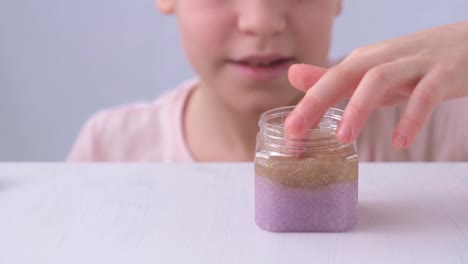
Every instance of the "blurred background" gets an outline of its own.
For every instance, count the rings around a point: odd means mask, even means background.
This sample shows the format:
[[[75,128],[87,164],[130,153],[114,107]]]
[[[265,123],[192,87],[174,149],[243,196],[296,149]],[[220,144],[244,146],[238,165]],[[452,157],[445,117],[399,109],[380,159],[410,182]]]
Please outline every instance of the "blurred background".
[[[0,161],[62,161],[74,142],[82,123],[96,110],[107,107],[140,100],[152,100],[163,92],[174,87],[182,81],[193,76],[193,72],[185,59],[179,41],[174,18],[161,15],[157,12],[154,2],[150,0],[0,0]],[[344,10],[336,22],[331,58],[341,58],[356,47],[435,26],[468,19],[468,0],[462,0],[400,0],[386,1],[364,0],[344,0]]]

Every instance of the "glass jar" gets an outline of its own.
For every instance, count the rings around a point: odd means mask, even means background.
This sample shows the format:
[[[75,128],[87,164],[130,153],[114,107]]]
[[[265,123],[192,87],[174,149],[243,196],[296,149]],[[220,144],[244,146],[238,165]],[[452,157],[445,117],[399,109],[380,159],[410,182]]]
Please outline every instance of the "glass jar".
[[[255,160],[255,222],[262,229],[275,232],[333,232],[349,230],[357,224],[358,212],[358,157],[353,143],[345,144],[336,140],[335,131],[344,111],[330,107],[317,127],[308,131],[299,137],[290,137],[284,127],[284,120],[295,107],[291,106],[271,110],[264,113],[260,117]]]

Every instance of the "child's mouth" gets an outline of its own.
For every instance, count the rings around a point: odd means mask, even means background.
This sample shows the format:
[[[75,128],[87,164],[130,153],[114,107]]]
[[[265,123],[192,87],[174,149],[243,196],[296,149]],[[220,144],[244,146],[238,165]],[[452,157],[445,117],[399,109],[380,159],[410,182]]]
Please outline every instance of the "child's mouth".
[[[243,78],[249,79],[257,81],[267,81],[279,78],[280,77],[286,75],[290,65],[294,63],[294,61],[292,57],[279,56],[275,55],[271,55],[267,56],[253,56],[247,57],[237,60],[228,60],[228,64],[232,67],[236,74],[240,75]]]

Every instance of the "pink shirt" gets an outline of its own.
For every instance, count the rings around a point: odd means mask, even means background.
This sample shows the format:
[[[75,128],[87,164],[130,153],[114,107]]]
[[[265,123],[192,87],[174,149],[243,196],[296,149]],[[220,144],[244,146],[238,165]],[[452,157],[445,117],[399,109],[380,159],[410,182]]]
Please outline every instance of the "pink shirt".
[[[92,161],[105,162],[194,162],[187,145],[183,133],[183,111],[190,93],[196,85],[196,81],[190,81],[183,84],[176,89],[163,95],[154,102],[137,104],[101,111],[90,118],[82,129],[79,137],[68,158],[69,161],[80,162],[88,162]],[[395,150],[391,144],[391,137],[399,117],[402,112],[402,108],[387,108],[378,110],[372,114],[367,124],[357,142],[357,150],[361,161],[468,161],[468,98],[463,98],[442,103],[434,112],[432,117],[410,149],[403,151]]]

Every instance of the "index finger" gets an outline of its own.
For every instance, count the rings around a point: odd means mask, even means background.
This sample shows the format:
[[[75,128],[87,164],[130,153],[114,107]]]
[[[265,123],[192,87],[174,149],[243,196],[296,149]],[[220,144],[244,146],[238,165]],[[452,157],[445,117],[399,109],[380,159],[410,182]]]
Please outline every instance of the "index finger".
[[[326,73],[327,69],[321,67],[305,64],[294,64],[289,68],[288,73],[288,78],[290,82],[296,89],[306,92],[312,86]]]
[[[285,126],[290,134],[300,134],[305,130],[317,126],[327,109],[337,103],[342,99],[349,95],[359,83],[360,79],[359,72],[357,69],[350,70],[347,65],[339,65],[326,72],[320,80],[318,80],[316,84],[307,91],[304,97],[285,121]]]

